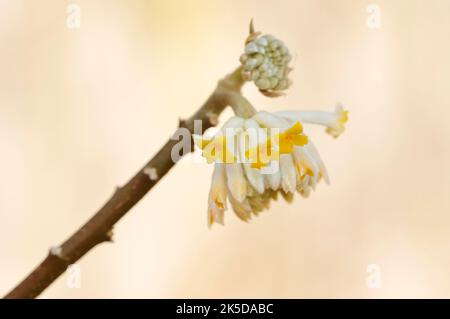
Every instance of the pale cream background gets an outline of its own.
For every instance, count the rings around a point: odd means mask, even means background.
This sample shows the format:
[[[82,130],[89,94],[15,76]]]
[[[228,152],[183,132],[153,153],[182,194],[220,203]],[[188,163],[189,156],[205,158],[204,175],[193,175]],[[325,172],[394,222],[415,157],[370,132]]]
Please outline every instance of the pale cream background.
[[[272,209],[245,225],[230,212],[226,214],[226,227],[206,228],[206,203],[212,167],[205,164],[180,163],[115,228],[115,244],[99,246],[81,260],[82,289],[68,289],[64,275],[41,297],[140,297],[450,297],[450,124],[450,0],[417,0],[373,1],[381,7],[382,27],[376,31],[366,26],[368,1],[349,0],[267,1],[161,1],[75,1],[82,9],[81,30],[68,30],[65,23],[67,1],[0,0],[0,293],[5,293],[41,260],[50,246],[60,243],[79,226],[160,147],[176,126],[178,117],[189,116],[206,98],[219,78],[236,67],[251,16],[255,19],[257,28],[281,37],[294,55],[293,86],[286,97],[271,100],[260,95],[251,84],[244,91],[258,109],[276,110],[300,108],[332,109],[336,100],[345,103],[351,114],[347,132],[335,141],[318,128],[308,128],[328,167],[333,185],[321,185],[308,201],[297,196],[293,204],[274,202]],[[378,264],[382,271],[381,289],[367,289],[367,267],[371,264]]]

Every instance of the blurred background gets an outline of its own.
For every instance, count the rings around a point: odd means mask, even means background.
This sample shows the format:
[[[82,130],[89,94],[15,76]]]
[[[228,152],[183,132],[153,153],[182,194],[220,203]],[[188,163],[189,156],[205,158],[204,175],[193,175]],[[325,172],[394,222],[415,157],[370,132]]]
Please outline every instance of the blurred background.
[[[111,196],[116,186],[124,184],[159,148],[174,131],[179,117],[192,115],[214,88],[218,79],[236,68],[252,16],[257,29],[277,36],[286,43],[294,57],[292,78],[294,83],[286,96],[272,100],[261,95],[251,83],[243,89],[246,95],[258,109],[332,109],[339,100],[351,111],[347,131],[335,141],[318,127],[306,128],[318,147],[331,175],[331,187],[322,183],[307,201],[297,195],[293,203],[274,202],[271,209],[246,225],[228,210],[224,226],[206,227],[206,208],[212,166],[183,160],[115,227],[115,243],[98,246],[79,262],[81,288],[70,288],[66,273],[40,296],[44,298],[104,297],[123,298],[265,297],[306,298],[450,297],[450,165],[450,60],[450,0],[398,0],[394,1],[324,0],[230,1],[206,0],[174,1],[0,0],[0,294],[6,293],[44,258],[49,248],[64,241]],[[80,28],[67,28],[68,5],[74,2],[81,10]],[[374,8],[380,12],[378,28],[370,23]],[[222,121],[232,114],[229,110],[221,116]],[[376,288],[369,283],[377,275]]]

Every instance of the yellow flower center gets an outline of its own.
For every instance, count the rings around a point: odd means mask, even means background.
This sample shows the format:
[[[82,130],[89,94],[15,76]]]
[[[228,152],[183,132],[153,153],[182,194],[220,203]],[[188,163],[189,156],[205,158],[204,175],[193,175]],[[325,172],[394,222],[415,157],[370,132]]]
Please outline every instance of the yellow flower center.
[[[251,165],[252,168],[259,169],[268,165],[272,159],[278,159],[279,155],[277,151],[272,148],[272,143],[270,138],[265,142],[257,145],[256,148],[248,149],[245,153],[246,158],[250,159]]]
[[[202,156],[206,158],[208,164],[212,163],[217,160],[217,161],[225,163],[232,163],[236,162],[236,158],[234,154],[230,152],[227,148],[227,142],[225,136],[220,136],[216,138],[209,140],[205,139],[201,140],[201,142],[197,144],[202,150]]]
[[[297,121],[294,125],[282,133],[278,134],[278,138],[279,150],[280,154],[289,154],[293,152],[294,146],[302,146],[308,143],[308,137],[303,134],[303,128],[300,122]]]

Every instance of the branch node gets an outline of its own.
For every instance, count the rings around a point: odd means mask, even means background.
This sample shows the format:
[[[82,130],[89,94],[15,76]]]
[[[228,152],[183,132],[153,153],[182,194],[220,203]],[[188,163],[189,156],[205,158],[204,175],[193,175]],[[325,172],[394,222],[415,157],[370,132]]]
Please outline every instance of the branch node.
[[[179,118],[179,125],[178,123],[179,128],[187,128],[187,120]]]
[[[213,112],[208,112],[207,111],[206,116],[209,122],[212,126],[214,126],[218,125],[219,121],[219,115]]]
[[[50,254],[57,257],[62,258],[62,250],[61,246],[52,246],[50,249]]]
[[[113,229],[111,229],[107,232],[106,232],[104,241],[107,242],[113,243],[114,241],[114,234]]]
[[[152,167],[145,167],[143,171],[143,173],[147,175],[150,179],[150,180],[155,181],[159,179],[158,174],[156,168]]]
[[[66,262],[70,261],[63,255],[63,250],[61,246],[52,246],[49,251],[50,256],[54,256],[55,257]]]

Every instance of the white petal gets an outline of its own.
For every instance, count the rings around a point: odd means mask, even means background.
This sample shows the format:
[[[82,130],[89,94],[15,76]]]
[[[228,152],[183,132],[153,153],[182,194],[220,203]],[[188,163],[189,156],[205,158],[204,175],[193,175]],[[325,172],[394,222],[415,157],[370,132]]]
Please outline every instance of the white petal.
[[[260,128],[259,124],[253,119],[246,119],[244,125],[245,129],[255,129],[255,130]]]
[[[214,203],[212,203],[208,205],[208,216],[207,220],[208,226],[211,226],[214,222],[224,225],[224,213],[225,209],[219,207]]]
[[[225,137],[225,150],[227,151],[222,160],[225,160],[226,163],[230,163],[234,161],[234,160],[239,161],[238,142],[236,136],[242,132],[245,120],[240,117],[234,116],[225,122],[219,133]],[[218,145],[220,149],[215,153],[218,154],[224,153],[221,145]]]
[[[315,159],[309,152],[305,146],[301,147],[294,147],[294,151],[293,154],[294,158],[298,165],[308,168],[312,171],[314,176],[317,177],[320,170],[318,165],[315,160]]]
[[[253,119],[247,119],[245,122],[244,126],[247,132],[250,139],[250,145],[248,146],[255,147],[257,146],[255,145],[261,144],[267,141],[268,135],[268,130],[265,128],[261,128],[258,123]]]
[[[317,124],[327,126],[334,122],[337,117],[336,113],[332,112],[322,111],[279,111],[274,113],[284,118],[288,119],[292,121],[299,121],[305,123]]]
[[[261,174],[260,170],[251,167],[251,165],[246,158],[245,153],[248,147],[245,136],[247,136],[247,132],[242,132],[240,139],[240,158],[244,163],[242,164],[244,168],[245,174],[251,186],[259,193],[263,193],[265,189],[264,184],[264,178]]]
[[[212,178],[209,197],[209,202],[218,201],[226,207],[226,201],[227,193],[226,186],[225,164],[221,163],[215,163]]]
[[[330,184],[330,181],[328,173],[325,165],[321,158],[319,153],[317,149],[310,139],[308,144],[304,146],[307,146],[307,149],[311,155],[315,160],[318,165],[321,174],[327,184]]]
[[[228,189],[231,195],[239,202],[245,201],[247,186],[247,182],[245,178],[243,168],[241,163],[231,163],[225,165],[225,170],[226,172]]]
[[[211,185],[208,202],[208,225],[210,225],[214,222],[219,222],[217,223],[223,224],[223,216],[226,209],[226,205],[227,191],[225,171],[224,164],[216,163],[214,166],[214,170],[212,178]]]
[[[291,154],[282,154],[280,158],[281,183],[282,189],[283,187],[284,192],[291,192],[291,193],[295,192],[296,186],[296,171],[293,158]]]
[[[281,177],[280,170],[279,168],[270,173],[271,174],[263,174],[265,180],[265,184],[266,188],[270,188],[273,190],[278,190],[280,186],[281,181]],[[274,163],[274,161],[272,161],[271,164]],[[278,164],[276,161],[275,164]]]
[[[230,128],[243,128],[244,126],[245,121],[243,118],[236,116],[234,116],[225,122],[222,128],[223,132],[225,132],[225,129]]]
[[[289,121],[281,117],[275,115],[271,113],[265,111],[261,111],[256,113],[252,118],[262,126],[268,128],[276,128],[285,129],[289,127]]]
[[[248,202],[248,200],[244,200],[243,202],[239,202],[232,196],[230,196],[229,199],[234,212],[240,219],[244,221],[248,221],[251,217],[252,208]]]
[[[261,175],[260,170],[253,168],[250,167],[250,164],[245,164],[244,168],[245,170],[246,175],[252,187],[260,194],[264,192],[265,188],[264,179],[263,175]]]

